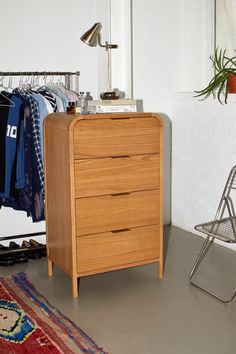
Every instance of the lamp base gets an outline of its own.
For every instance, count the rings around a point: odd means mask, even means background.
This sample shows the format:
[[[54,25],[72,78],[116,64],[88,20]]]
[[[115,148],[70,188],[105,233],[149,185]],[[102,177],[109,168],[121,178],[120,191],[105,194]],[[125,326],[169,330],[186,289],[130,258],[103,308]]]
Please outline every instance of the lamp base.
[[[100,93],[100,98],[103,100],[113,100],[120,99],[125,97],[125,92],[121,91],[118,91],[120,90],[116,88],[114,89],[109,89],[106,91]]]

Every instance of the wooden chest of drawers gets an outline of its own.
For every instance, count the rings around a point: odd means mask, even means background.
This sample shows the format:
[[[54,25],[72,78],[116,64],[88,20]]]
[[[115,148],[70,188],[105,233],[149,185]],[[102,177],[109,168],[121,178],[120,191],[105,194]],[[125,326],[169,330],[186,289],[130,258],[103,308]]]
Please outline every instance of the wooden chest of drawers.
[[[48,115],[44,122],[44,152],[45,174],[46,208],[46,224],[48,259],[48,272],[51,276],[53,262],[72,277],[72,288],[74,297],[78,297],[78,278],[94,274],[155,262],[159,263],[158,274],[161,279],[163,275],[163,232],[162,209],[162,122],[157,115],[149,113],[134,113],[87,115],[81,116],[62,113],[56,113]]]

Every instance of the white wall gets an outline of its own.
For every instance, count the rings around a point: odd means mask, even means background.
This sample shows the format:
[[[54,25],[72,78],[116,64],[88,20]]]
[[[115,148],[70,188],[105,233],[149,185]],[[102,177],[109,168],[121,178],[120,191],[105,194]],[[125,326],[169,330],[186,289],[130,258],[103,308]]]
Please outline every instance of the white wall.
[[[119,48],[114,54],[114,65],[113,69],[114,85],[125,91],[130,97],[131,78],[130,23],[130,0],[122,0],[118,2],[114,0],[74,0],[60,1],[52,0],[48,1],[24,0],[20,1],[12,0],[9,4],[6,0],[1,6],[2,18],[0,22],[1,40],[1,48],[0,71],[80,71],[80,91],[90,91],[94,99],[98,99],[100,92],[107,88],[107,59],[105,50],[99,47],[91,48],[80,41],[80,36],[96,22],[102,22],[102,43],[107,40],[118,44]],[[45,222],[32,223],[31,218],[27,218],[25,213],[7,208],[2,208],[0,214],[0,237],[10,235],[41,231],[45,230]]]
[[[185,94],[180,94],[173,95],[172,134],[172,178],[173,182],[172,187],[172,224],[191,232],[194,232],[194,226],[203,222],[213,221],[226,180],[231,169],[236,163],[236,141],[235,137],[236,125],[236,114],[235,95],[229,95],[228,105],[221,105],[217,100],[209,99],[204,101],[200,101],[192,97],[193,93]],[[235,246],[230,247],[236,250]]]
[[[119,90],[124,91],[126,99],[132,97],[132,81],[131,74],[132,76],[131,63],[131,0],[100,0],[96,5],[97,15],[103,26],[101,33],[103,45],[107,41],[113,44],[117,44],[119,48],[111,50],[111,60],[112,82],[112,88],[119,88]],[[108,88],[108,61],[107,52],[102,48],[98,48],[98,94],[104,91]]]
[[[160,0],[133,0],[133,57],[134,97],[144,99],[144,109],[147,111],[154,111],[163,112],[170,116],[172,112],[172,92],[192,91],[206,83],[209,78],[209,62],[208,58],[212,50],[213,40],[212,36],[213,16],[213,0],[168,0],[164,1]]]
[[[89,25],[98,21],[96,10],[96,0],[69,0],[65,1],[49,0],[51,1],[43,0],[38,1],[34,0],[13,0],[10,2],[6,1],[1,4],[1,19],[0,23],[1,41],[0,71],[42,71],[46,70],[63,71],[80,71],[80,89],[86,91],[91,91],[92,95],[96,97],[98,92],[97,81],[97,49],[95,49],[95,55],[92,49],[80,41],[80,36],[88,29]],[[27,218],[25,212],[15,211],[9,208],[2,208],[0,212],[0,236],[5,236],[45,230],[44,222],[36,223],[32,223],[31,218]]]
[[[166,130],[165,141],[165,218],[167,222],[170,203],[172,224],[193,233],[196,224],[209,220],[214,216],[229,170],[235,165],[236,145],[234,135],[236,128],[235,118],[236,114],[235,98],[230,98],[228,106],[222,106],[216,101],[209,100],[204,103],[192,98],[194,90],[198,90],[204,87],[209,81],[213,72],[209,58],[214,49],[213,14],[214,0],[178,0],[174,1],[148,0],[133,0],[133,77],[134,97],[144,99],[144,111],[160,112],[163,118]],[[172,151],[172,173],[170,172],[169,153],[170,147]],[[176,92],[190,92],[188,93],[175,93]]]
[[[18,71],[42,70],[81,71],[80,84],[81,89],[86,90],[91,90],[93,95],[97,95],[97,56],[93,55],[90,48],[80,41],[80,37],[88,27],[89,23],[93,23],[97,20],[95,8],[96,0],[89,0],[85,1],[79,0],[58,1],[54,0],[23,0],[21,1],[13,0],[10,2],[6,1],[1,3],[1,11],[2,17],[0,22],[1,40],[1,70]]]
[[[1,70],[56,70],[81,71],[80,84],[80,90],[90,90],[95,100],[106,84],[106,54],[103,48],[90,48],[80,41],[80,36],[97,21],[102,22],[103,26],[102,33],[103,42],[110,37],[111,42],[119,45],[119,49],[113,52],[113,64],[114,86],[125,90],[128,98],[133,87],[133,97],[143,99],[145,111],[158,112],[162,115],[165,127],[165,223],[170,221],[171,200],[170,196],[171,186],[170,154],[171,150],[171,125],[175,113],[172,104],[172,94],[176,91],[192,91],[201,87],[208,81],[211,71],[208,58],[212,51],[213,44],[212,31],[212,10],[213,0],[165,0],[133,0],[98,0],[71,0],[59,2],[55,0],[46,1],[26,0],[19,1],[13,0],[9,3],[5,1],[1,8],[3,15],[0,23],[1,37]],[[20,212],[16,212],[9,209],[2,209],[0,215],[1,228],[0,235],[29,232],[44,229],[43,223],[35,225]],[[130,21],[130,3],[132,3],[132,35],[133,41],[131,44]],[[129,65],[133,55],[133,66]]]
[[[236,14],[235,0],[216,0],[216,46],[227,50],[226,54],[230,57],[235,56],[235,52],[236,30],[236,26],[235,22]]]
[[[132,50],[131,23],[131,17],[132,5],[131,0],[111,0],[111,42],[117,44],[118,44],[118,49],[112,51],[112,72],[113,88],[119,88],[119,90],[124,91],[126,95],[125,98],[132,98]]]
[[[171,127],[173,110],[172,103],[172,94],[176,91],[191,91],[200,87],[208,81],[210,72],[208,62],[208,58],[211,53],[213,45],[213,1],[205,0],[178,0],[174,1],[168,0],[164,1],[160,0],[133,0],[133,85],[134,97],[143,99],[145,111],[160,112],[164,122],[165,134],[164,138],[165,143],[164,174],[165,178],[164,183],[164,219],[165,223],[170,222],[171,216]]]
[[[94,99],[99,99],[99,94],[104,91],[107,87],[108,86],[107,63],[107,52],[103,49],[105,48],[98,47],[96,48],[89,48],[91,52],[97,51],[97,76],[98,80],[97,87],[97,97],[94,97]],[[101,0],[96,2],[96,11],[98,19],[99,19],[98,22],[101,22],[102,26],[101,35],[101,40],[102,44],[105,44],[105,41],[108,41],[110,37],[109,32],[110,34],[110,24],[109,26],[110,18],[110,5],[109,0]]]

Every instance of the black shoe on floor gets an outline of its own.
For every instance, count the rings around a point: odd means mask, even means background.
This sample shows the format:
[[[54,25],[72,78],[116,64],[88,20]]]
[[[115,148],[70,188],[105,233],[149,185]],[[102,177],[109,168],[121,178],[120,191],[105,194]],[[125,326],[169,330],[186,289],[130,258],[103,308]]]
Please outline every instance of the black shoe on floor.
[[[9,244],[9,249],[12,249],[10,250],[15,249],[19,249],[20,247],[20,245],[13,241],[12,240]]]
[[[11,266],[15,264],[15,261],[13,257],[9,256],[0,256],[0,266]]]
[[[28,262],[28,257],[25,253],[21,252],[23,253],[18,253],[14,254],[13,258],[15,262],[16,263],[24,263]]]
[[[45,244],[40,243],[33,239],[30,239],[29,242],[32,247],[40,247],[45,246],[47,245],[43,245]],[[46,257],[47,255],[47,253],[46,246],[45,249],[40,249],[36,252],[38,252],[42,255],[40,256]]]
[[[5,251],[9,249],[8,247],[4,246],[1,244],[0,245],[0,251]]]
[[[37,251],[28,251],[27,254],[28,258],[31,259],[39,259],[41,258],[41,254],[36,250]],[[28,241],[24,240],[22,243],[22,244],[21,248],[32,249],[32,247],[30,243]]]

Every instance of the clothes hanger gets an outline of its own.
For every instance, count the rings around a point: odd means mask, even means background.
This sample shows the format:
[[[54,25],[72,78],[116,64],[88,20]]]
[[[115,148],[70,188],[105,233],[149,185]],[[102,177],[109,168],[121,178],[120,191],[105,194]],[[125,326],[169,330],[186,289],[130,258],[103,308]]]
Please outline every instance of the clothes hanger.
[[[40,87],[41,89],[40,80],[40,75],[33,75],[31,76],[30,87],[30,91],[37,91]]]
[[[62,76],[59,76],[58,78],[58,82],[57,80],[56,84],[59,88],[61,86],[65,88],[66,88],[64,83],[63,80]]]
[[[28,76],[27,75],[26,80],[24,84],[24,88],[25,90],[29,90],[31,87],[30,80],[30,76]]]
[[[15,107],[15,103],[10,99],[6,96],[4,95],[2,91],[0,91],[0,107],[4,106],[9,107]]]
[[[38,86],[37,90],[39,93],[41,89],[42,90],[46,88],[47,84],[47,75],[44,75],[43,80],[43,84],[41,87],[39,84],[39,88]]]
[[[41,88],[40,84],[39,83],[40,77],[38,74],[37,76],[33,76],[31,80],[31,86],[30,91],[36,91]]]
[[[1,89],[2,89],[6,90],[6,94],[7,93],[7,89],[10,87],[6,88],[3,85],[4,77],[2,76],[0,81],[0,106],[5,107],[3,106],[8,107],[15,107],[15,103],[8,97],[4,93],[4,91],[1,91]],[[9,84],[10,86],[10,82],[9,80]]]
[[[50,79],[46,85],[46,86],[50,87],[55,86],[54,77],[54,76],[53,74],[50,78]]]

